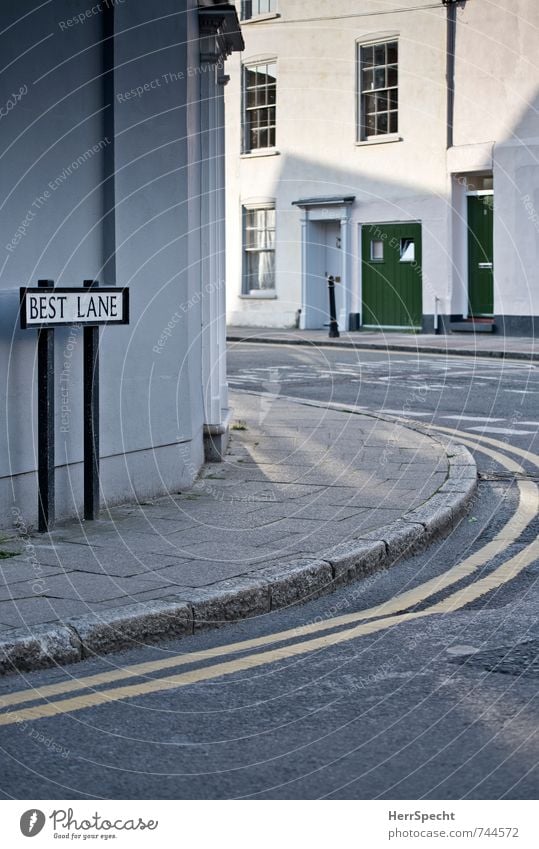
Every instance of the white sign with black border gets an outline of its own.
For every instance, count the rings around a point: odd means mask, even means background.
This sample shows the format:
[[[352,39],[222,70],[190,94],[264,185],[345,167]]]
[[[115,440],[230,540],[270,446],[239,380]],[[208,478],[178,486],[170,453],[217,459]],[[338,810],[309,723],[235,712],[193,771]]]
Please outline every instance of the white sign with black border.
[[[83,288],[58,287],[50,288],[20,288],[20,319],[21,329],[35,328],[36,329],[77,324],[89,326],[116,324],[125,325],[129,323],[129,289],[116,287]]]

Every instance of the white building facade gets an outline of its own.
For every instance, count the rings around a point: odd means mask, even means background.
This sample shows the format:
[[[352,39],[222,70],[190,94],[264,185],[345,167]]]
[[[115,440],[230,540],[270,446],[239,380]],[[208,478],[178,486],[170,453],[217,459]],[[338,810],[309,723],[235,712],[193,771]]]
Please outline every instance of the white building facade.
[[[102,285],[130,287],[130,325],[100,329],[101,502],[107,505],[177,492],[191,485],[205,459],[218,459],[226,441],[227,405],[225,350],[224,109],[224,59],[243,45],[235,6],[210,0],[161,0],[158,11],[140,0],[104,0],[89,7],[85,0],[26,3],[24,10],[10,0],[0,7],[0,38],[6,63],[0,79],[0,219],[2,263],[0,273],[0,373],[6,405],[0,436],[0,527],[10,528],[15,520],[34,526],[37,512],[37,332],[19,327],[19,287],[36,286],[39,279],[53,280],[56,286],[79,286],[90,278]],[[82,329],[77,325],[55,329],[55,428],[56,516],[65,517],[81,514],[83,495],[83,396]]]
[[[246,48],[227,62],[232,81],[227,88],[227,298],[230,325],[317,328],[328,325],[328,276],[335,280],[337,318],[341,330],[382,328],[445,332],[471,330],[533,336],[539,315],[539,62],[536,49],[539,7],[535,0],[413,0],[362,0],[250,0],[237,4]]]

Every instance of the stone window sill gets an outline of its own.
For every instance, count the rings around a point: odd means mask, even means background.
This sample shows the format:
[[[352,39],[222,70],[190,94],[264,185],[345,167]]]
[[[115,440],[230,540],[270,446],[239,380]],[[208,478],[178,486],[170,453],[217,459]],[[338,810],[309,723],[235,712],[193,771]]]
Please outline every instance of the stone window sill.
[[[382,144],[385,144],[398,142],[402,142],[403,138],[397,134],[388,134],[386,135],[373,137],[364,140],[356,141],[355,145],[358,147]]]
[[[251,159],[261,157],[275,156],[280,155],[280,151],[276,149],[272,148],[261,149],[255,150],[241,154],[241,159]]]
[[[281,14],[274,12],[254,16],[248,19],[241,20],[241,26],[242,26],[270,21],[281,18]]]

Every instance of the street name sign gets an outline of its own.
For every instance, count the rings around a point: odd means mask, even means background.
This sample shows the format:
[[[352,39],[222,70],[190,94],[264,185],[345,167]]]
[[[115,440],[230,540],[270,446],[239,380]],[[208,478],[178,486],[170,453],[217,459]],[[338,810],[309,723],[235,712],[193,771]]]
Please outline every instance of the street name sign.
[[[91,289],[63,287],[20,288],[20,315],[21,329],[34,328],[38,329],[77,324],[85,326],[94,326],[110,324],[129,324],[129,288],[102,287]]]
[[[84,501],[84,515],[86,520],[94,520],[99,516],[100,496],[99,476],[100,468],[99,422],[99,325],[129,325],[129,288],[100,287],[96,280],[85,280],[82,287],[54,287],[54,280],[40,279],[37,288],[20,287],[20,329],[37,330],[38,388],[38,528],[40,532],[47,532],[54,524],[55,508],[55,405],[54,338],[56,326],[77,325],[83,328],[82,376],[83,382]]]

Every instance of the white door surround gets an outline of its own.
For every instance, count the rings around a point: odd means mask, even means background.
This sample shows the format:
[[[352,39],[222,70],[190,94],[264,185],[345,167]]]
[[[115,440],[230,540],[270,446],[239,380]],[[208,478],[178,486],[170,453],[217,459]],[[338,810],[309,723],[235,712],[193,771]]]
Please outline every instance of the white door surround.
[[[300,329],[319,329],[329,322],[329,310],[326,279],[329,273],[341,278],[337,283],[337,317],[340,331],[348,330],[351,301],[351,207],[355,200],[353,196],[312,198],[295,201],[292,204],[302,209],[301,228],[302,272]],[[339,224],[339,229],[329,226],[322,226],[334,223]],[[326,267],[329,263],[332,267]]]

